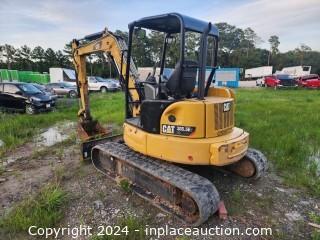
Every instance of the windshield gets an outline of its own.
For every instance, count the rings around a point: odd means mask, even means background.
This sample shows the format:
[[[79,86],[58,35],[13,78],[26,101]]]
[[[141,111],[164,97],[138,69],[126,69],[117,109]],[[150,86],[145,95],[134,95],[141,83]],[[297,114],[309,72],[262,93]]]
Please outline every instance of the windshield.
[[[62,85],[63,86],[68,88],[73,87],[73,85],[69,83],[65,82],[63,82]]]
[[[113,83],[118,83],[119,81],[115,79],[110,78],[106,78],[108,79],[105,79],[105,81],[109,81]]]
[[[95,79],[99,82],[106,82],[106,80],[101,77],[95,77]]]
[[[41,91],[37,88],[31,84],[22,84],[18,86],[24,91],[24,92],[32,94],[41,93]]]
[[[281,80],[292,80],[293,78],[289,75],[277,75],[277,78]]]
[[[40,90],[45,90],[45,87],[41,85],[36,84],[32,85],[34,86]]]

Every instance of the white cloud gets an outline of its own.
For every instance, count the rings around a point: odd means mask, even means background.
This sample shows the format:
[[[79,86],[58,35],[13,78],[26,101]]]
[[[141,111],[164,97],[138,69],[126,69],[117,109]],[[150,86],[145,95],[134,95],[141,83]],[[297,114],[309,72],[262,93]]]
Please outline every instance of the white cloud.
[[[43,0],[39,1],[31,0],[2,0],[0,11],[0,44],[9,43],[18,46],[26,44],[32,47],[39,45],[46,47],[51,47],[57,50],[63,48],[64,44],[76,37],[80,38],[87,34],[102,30],[106,26],[113,30],[117,29],[126,30],[129,22],[145,16],[168,12],[180,12],[197,18],[210,20],[214,22],[223,21],[233,24],[239,27],[251,27],[266,41],[270,35],[277,34],[280,38],[280,47],[281,51],[292,49],[301,43],[305,43],[315,49],[320,51],[320,37],[319,24],[320,0],[259,0],[251,1],[243,0],[239,1],[205,0],[200,1],[170,0],[154,1],[144,0],[134,1],[124,0],[120,1],[100,0]],[[268,47],[267,42],[262,47]]]
[[[286,50],[293,49],[303,42],[312,47],[313,49],[320,50],[320,33],[319,29],[320,23],[320,18],[319,14],[320,10],[320,0],[256,0],[235,6],[230,6],[221,10],[218,15],[215,15],[215,21],[224,21],[235,25],[239,27],[250,27],[256,31],[266,42],[271,35],[278,35],[280,38],[280,50]],[[267,47],[268,43],[264,43],[264,47]],[[208,19],[212,18],[211,15],[206,17]]]

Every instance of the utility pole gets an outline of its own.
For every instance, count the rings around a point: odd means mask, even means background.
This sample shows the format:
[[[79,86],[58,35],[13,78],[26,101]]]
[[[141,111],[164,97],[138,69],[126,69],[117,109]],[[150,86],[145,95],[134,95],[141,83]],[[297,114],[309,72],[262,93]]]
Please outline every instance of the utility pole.
[[[111,78],[111,62],[109,60],[109,78]]]

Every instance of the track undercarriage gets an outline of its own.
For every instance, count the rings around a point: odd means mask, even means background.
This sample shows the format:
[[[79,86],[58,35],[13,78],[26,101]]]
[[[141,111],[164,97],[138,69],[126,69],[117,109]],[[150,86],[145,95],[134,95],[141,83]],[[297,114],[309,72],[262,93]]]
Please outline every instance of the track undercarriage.
[[[93,146],[91,158],[94,165],[100,172],[114,180],[121,179],[126,179],[130,184],[132,190],[137,194],[162,210],[171,214],[189,225],[198,226],[204,222],[217,211],[220,199],[219,194],[213,183],[204,177],[173,164],[137,153],[129,148],[124,143],[118,142],[107,142]],[[266,159],[262,153],[253,149],[248,149],[246,156],[238,162],[232,165],[226,167],[226,169],[246,178],[258,179],[264,174],[267,169],[267,163]]]

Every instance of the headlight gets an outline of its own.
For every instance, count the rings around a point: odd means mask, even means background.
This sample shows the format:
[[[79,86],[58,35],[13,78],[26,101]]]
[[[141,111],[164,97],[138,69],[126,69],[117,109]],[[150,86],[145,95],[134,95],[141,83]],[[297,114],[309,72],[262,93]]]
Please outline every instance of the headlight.
[[[41,99],[36,97],[31,97],[30,100],[32,101],[36,101],[37,102],[41,101]]]

